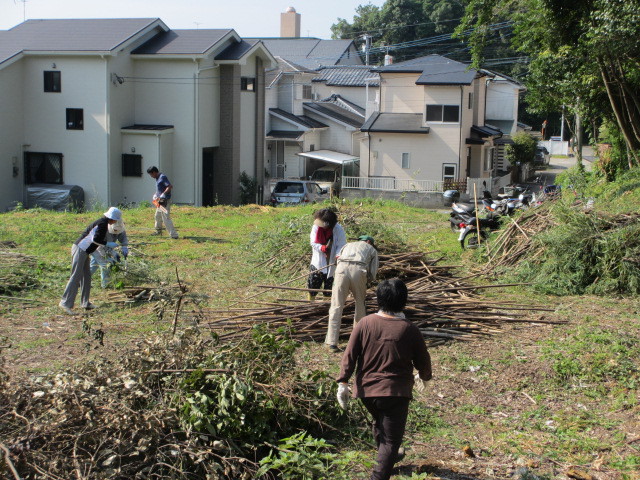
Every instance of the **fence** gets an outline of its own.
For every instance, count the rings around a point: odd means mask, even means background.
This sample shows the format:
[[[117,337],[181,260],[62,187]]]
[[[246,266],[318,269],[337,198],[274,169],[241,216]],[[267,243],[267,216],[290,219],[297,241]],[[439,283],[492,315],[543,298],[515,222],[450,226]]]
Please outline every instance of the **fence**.
[[[391,177],[342,177],[342,189],[371,190],[408,192],[443,192],[445,181],[428,180],[398,179]]]

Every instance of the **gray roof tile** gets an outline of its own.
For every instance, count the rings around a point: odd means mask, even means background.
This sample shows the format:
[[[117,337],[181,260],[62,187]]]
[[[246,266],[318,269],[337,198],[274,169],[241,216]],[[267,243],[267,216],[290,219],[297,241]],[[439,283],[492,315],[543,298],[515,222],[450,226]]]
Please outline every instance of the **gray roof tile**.
[[[314,38],[261,38],[266,47],[274,56],[278,56],[295,63],[303,67],[315,69],[324,65],[336,65],[346,54],[352,44],[352,40],[325,40]],[[246,38],[248,41],[253,39]]]
[[[379,86],[379,74],[376,72],[371,72],[372,67],[364,65],[337,65],[333,66],[322,67],[318,69],[319,75],[313,79],[313,82],[324,82],[328,86],[362,87],[367,85],[376,87]]]
[[[204,54],[233,30],[229,29],[189,29],[187,30],[172,30],[156,36],[144,44],[134,50],[132,54]]]
[[[376,68],[374,71],[381,73],[419,73],[421,74],[416,83],[418,85],[470,85],[479,73],[473,69],[468,69],[467,65],[439,55],[428,55],[403,62]]]
[[[430,132],[430,128],[422,126],[423,114],[387,113],[382,113],[376,112],[370,116],[362,127],[360,131],[367,132],[410,133],[417,133],[426,134]]]
[[[279,108],[271,108],[268,110],[274,114],[286,119],[291,122],[295,124],[304,128],[325,128],[329,126],[312,118],[305,115],[295,115]]]

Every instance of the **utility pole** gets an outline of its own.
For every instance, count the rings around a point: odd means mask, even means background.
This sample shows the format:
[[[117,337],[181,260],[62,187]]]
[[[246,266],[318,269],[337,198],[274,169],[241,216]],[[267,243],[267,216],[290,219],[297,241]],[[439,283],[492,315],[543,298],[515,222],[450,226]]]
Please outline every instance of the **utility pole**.
[[[364,38],[365,42],[365,65],[369,66],[369,55],[371,44],[371,42],[372,36],[366,33],[365,34],[360,37],[360,38]]]

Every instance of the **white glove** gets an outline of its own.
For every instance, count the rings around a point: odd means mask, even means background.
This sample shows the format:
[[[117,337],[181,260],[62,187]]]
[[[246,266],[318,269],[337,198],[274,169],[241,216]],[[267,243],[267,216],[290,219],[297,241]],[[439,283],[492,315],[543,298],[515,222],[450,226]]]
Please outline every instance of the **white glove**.
[[[164,193],[162,193],[159,198],[161,199],[165,199],[166,197]]]
[[[421,379],[418,373],[416,373],[414,377],[414,387],[418,392],[422,392],[426,389],[427,382]]]
[[[340,406],[343,410],[347,410],[349,401],[349,386],[345,383],[339,383],[337,394],[337,399]]]
[[[157,200],[158,198],[157,194],[154,193],[153,198],[153,200]]]

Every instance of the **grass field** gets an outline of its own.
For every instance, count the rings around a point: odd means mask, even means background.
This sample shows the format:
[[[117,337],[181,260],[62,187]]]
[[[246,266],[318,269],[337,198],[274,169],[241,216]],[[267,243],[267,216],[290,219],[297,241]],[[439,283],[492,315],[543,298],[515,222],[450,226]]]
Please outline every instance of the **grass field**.
[[[400,468],[397,479],[585,478],[602,479],[640,479],[640,303],[637,298],[613,298],[589,296],[561,297],[542,295],[522,286],[485,293],[490,298],[551,307],[547,317],[569,323],[553,326],[540,323],[507,326],[502,334],[479,341],[453,343],[433,349],[434,378],[426,392],[418,395],[413,403],[406,438],[408,453]],[[0,301],[0,346],[14,382],[31,375],[65,369],[96,358],[117,358],[137,341],[171,333],[171,318],[158,318],[151,302],[121,307],[109,301],[110,290],[92,289],[92,301],[102,306],[84,318],[64,316],[57,305],[69,273],[71,243],[101,212],[76,214],[25,210],[0,215],[0,241],[14,241],[22,253],[36,257],[36,267],[27,272],[29,286]],[[181,239],[153,237],[153,210],[142,208],[123,211],[132,248],[129,267],[145,276],[147,282],[173,284],[178,278],[202,298],[205,307],[223,307],[259,291],[254,285],[282,283],[305,273],[308,264],[307,245],[314,207],[275,208],[253,206],[200,208],[176,206],[172,214]],[[348,210],[388,229],[412,249],[430,252],[432,257],[442,257],[441,264],[458,265],[463,276],[476,266],[476,253],[462,252],[448,225],[446,213],[406,207],[395,202],[370,202],[347,204]],[[299,358],[334,375],[338,370],[337,358],[318,345],[309,343],[300,347]],[[375,453],[366,444],[341,445],[343,455],[357,455],[352,478],[364,478]],[[287,260],[266,268],[263,263],[271,257]],[[104,334],[102,347],[92,332],[99,331]],[[265,293],[261,298],[267,300],[283,293]],[[289,259],[302,258],[292,270]],[[274,241],[284,238],[291,242],[280,246]],[[304,278],[291,285],[304,287]],[[463,453],[469,446],[475,457]]]

